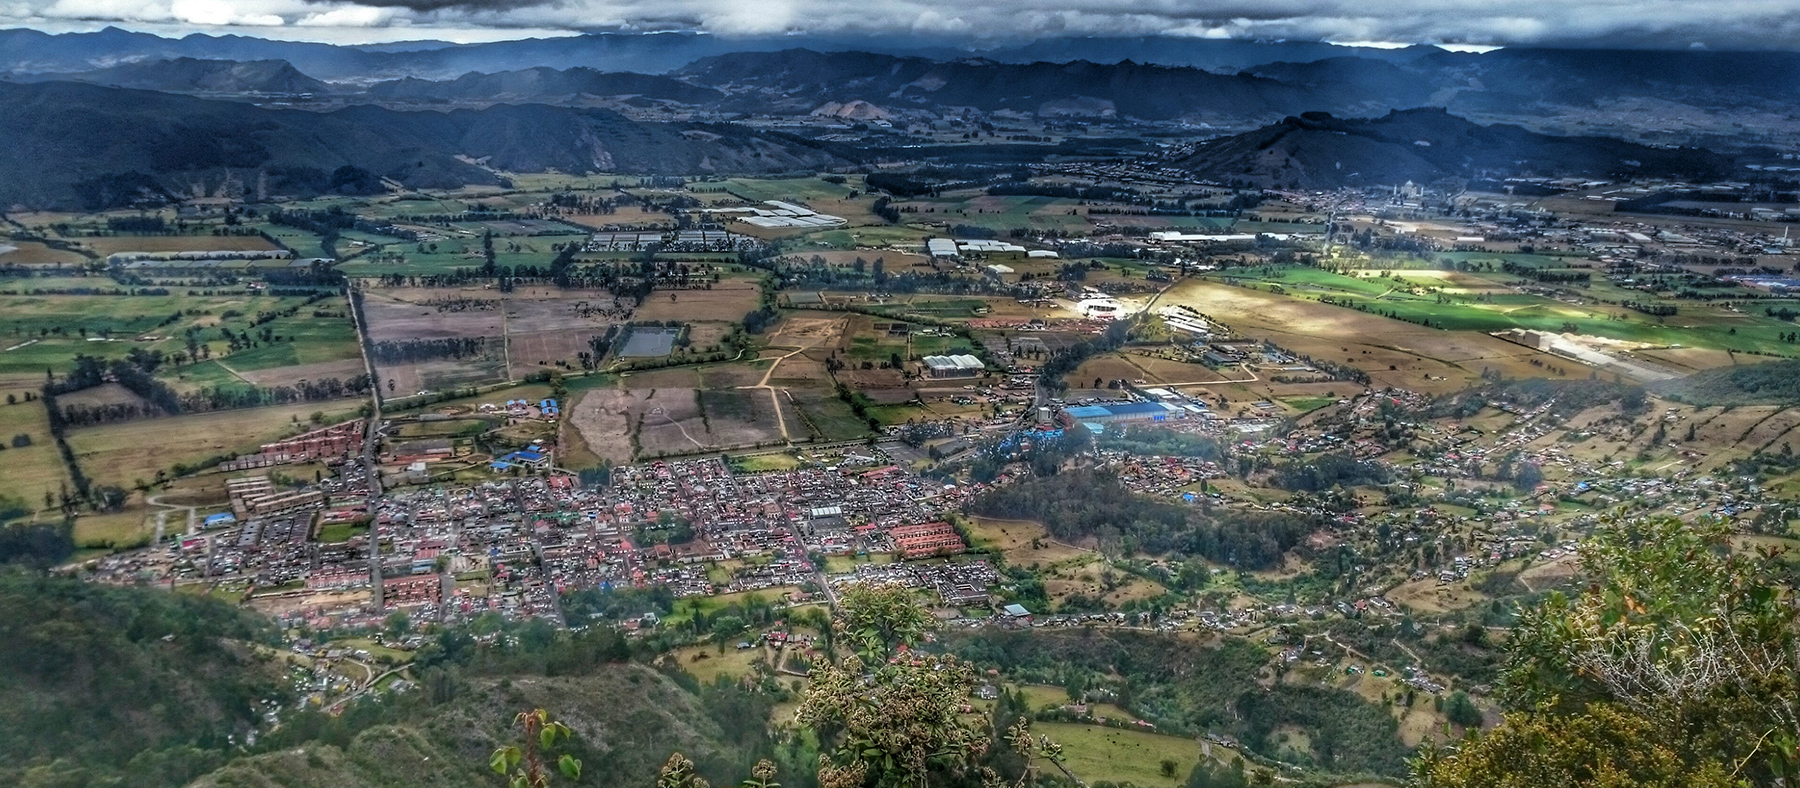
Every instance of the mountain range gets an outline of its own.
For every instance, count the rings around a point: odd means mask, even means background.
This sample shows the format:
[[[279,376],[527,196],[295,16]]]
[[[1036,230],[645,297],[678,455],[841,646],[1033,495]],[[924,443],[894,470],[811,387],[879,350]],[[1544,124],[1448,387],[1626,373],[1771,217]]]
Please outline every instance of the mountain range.
[[[581,66],[560,71],[545,66],[490,74],[471,72],[453,80],[433,81],[408,78],[377,83],[363,93],[368,99],[379,101],[460,102],[525,102],[572,104],[599,97],[629,97],[691,105],[712,104],[725,98],[725,94],[715,89],[688,83],[666,76],[624,72],[603,72]]]
[[[286,60],[307,74],[323,80],[363,82],[404,77],[444,80],[473,71],[488,72],[518,70],[541,66],[655,73],[672,71],[700,59],[735,52],[805,48],[821,51],[859,51],[949,59],[978,56],[998,62],[1085,61],[1112,62],[1123,51],[1143,62],[1235,71],[1262,62],[1354,55],[1386,60],[1415,57],[1419,52],[1344,46],[1318,42],[1272,42],[1155,37],[1122,38],[1106,37],[1051,38],[972,49],[965,40],[924,36],[862,36],[792,35],[733,37],[677,32],[649,33],[607,33],[462,45],[437,42],[350,46],[268,40],[243,36],[194,34],[176,39],[110,28],[90,33],[49,34],[29,29],[0,30],[0,72],[83,72],[124,63],[182,58],[237,60]]]
[[[0,77],[18,81],[70,79],[108,85],[241,98],[308,93],[334,103],[481,105],[497,102],[576,105],[677,104],[722,113],[805,115],[829,104],[859,104],[865,117],[884,118],[906,109],[941,115],[966,108],[1052,117],[1109,118],[1243,130],[1308,111],[1374,118],[1394,109],[1441,106],[1461,115],[1561,134],[1605,134],[1649,142],[1743,148],[1800,144],[1800,53],[1511,48],[1476,54],[1423,46],[1389,50],[1303,42],[1199,41],[1176,39],[1049,39],[974,52],[932,40],[804,36],[728,38],[687,33],[600,34],[467,45],[434,42],[362,47],[195,35],[174,39],[110,29],[95,33],[51,35],[29,30],[0,30]]]
[[[731,95],[722,108],[739,111],[805,112],[827,102],[863,101],[885,107],[939,110],[952,107],[970,107],[986,111],[1008,110],[1035,116],[1129,117],[1150,120],[1211,117],[1241,119],[1318,108],[1311,92],[1273,79],[1247,74],[1218,74],[1198,69],[1123,62],[1106,66],[1086,61],[1014,64],[982,59],[944,61],[868,53],[823,53],[806,50],[786,50],[772,53],[746,52],[701,59],[674,74],[682,79],[719,89]]]
[[[838,166],[847,161],[824,146],[786,135],[757,132],[731,125],[642,123],[604,109],[497,104],[488,108],[409,112],[364,105],[328,112],[260,108],[249,104],[69,82],[0,83],[0,171],[0,205],[108,207],[159,194],[213,190],[228,170],[246,184],[266,183],[272,194],[306,195],[323,190],[338,167],[355,167],[411,187],[448,187],[501,182],[496,171],[666,174],[778,172]]]

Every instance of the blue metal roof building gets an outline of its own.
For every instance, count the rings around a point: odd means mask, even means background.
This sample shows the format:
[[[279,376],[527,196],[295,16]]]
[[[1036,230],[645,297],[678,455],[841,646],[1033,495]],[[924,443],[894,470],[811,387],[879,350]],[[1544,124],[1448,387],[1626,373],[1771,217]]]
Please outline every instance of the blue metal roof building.
[[[1066,411],[1070,416],[1081,422],[1101,423],[1130,420],[1150,420],[1157,421],[1186,415],[1183,411],[1176,406],[1160,402],[1136,402],[1129,403],[1070,407]]]

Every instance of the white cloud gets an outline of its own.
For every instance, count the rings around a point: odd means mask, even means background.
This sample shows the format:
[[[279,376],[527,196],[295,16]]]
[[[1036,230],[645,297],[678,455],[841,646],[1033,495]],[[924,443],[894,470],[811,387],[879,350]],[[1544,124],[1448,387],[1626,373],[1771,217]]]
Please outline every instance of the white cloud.
[[[321,38],[334,29],[371,31],[383,28],[478,30],[694,29],[729,35],[765,35],[799,32],[858,34],[915,33],[993,40],[1061,35],[1167,35],[1422,43],[1470,46],[1576,43],[1686,47],[1695,42],[1714,49],[1800,47],[1800,3],[1795,0],[1397,0],[871,0],[357,0],[25,0],[0,0],[0,16],[40,26],[109,21],[181,25],[193,28],[286,24],[286,31],[303,26]]]
[[[208,26],[225,25],[260,26],[278,26],[284,24],[284,20],[280,15],[261,13],[247,12],[239,5],[227,0],[174,0],[170,7],[171,16],[177,20],[191,24]]]
[[[388,8],[376,8],[358,5],[346,5],[322,12],[308,14],[296,20],[295,25],[310,27],[343,28],[365,28],[385,26],[395,20],[397,10]]]

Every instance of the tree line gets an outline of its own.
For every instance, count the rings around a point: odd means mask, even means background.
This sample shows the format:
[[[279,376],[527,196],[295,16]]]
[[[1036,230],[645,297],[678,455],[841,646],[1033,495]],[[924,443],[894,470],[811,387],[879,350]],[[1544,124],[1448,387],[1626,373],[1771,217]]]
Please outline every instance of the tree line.
[[[390,340],[374,341],[371,346],[371,356],[378,362],[386,364],[409,363],[439,359],[460,359],[484,356],[486,352],[487,337],[451,337],[445,338]]]

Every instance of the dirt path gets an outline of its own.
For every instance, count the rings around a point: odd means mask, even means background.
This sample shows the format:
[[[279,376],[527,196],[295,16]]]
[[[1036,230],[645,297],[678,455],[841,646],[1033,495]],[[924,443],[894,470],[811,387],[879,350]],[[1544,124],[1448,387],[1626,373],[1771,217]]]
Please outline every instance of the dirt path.
[[[1159,387],[1174,387],[1203,386],[1221,384],[1257,382],[1261,379],[1248,368],[1247,364],[1240,364],[1240,369],[1249,377],[1238,379],[1229,379],[1206,381],[1174,382],[1157,384]]]
[[[245,377],[240,373],[228,365],[223,357],[216,360],[219,367],[245,383],[254,386],[258,384]]]
[[[659,415],[664,418],[666,422],[676,427],[679,432],[696,447],[704,450],[708,448],[707,444],[703,444],[692,437],[681,423],[671,418],[665,409],[658,408],[662,411]]]
[[[784,345],[775,347],[794,347],[791,351],[776,358],[757,385],[739,387],[745,389],[763,389],[769,392],[783,441],[791,447],[792,441],[781,406],[780,393],[786,390],[768,385],[774,373],[782,361],[818,346],[826,337],[809,337],[811,341],[799,346]]]
[[[808,350],[817,342],[812,345],[804,346],[776,358],[758,384],[743,388],[762,389],[769,391],[772,404],[777,420],[780,433],[784,442],[792,445],[781,404],[778,389],[769,385],[768,382],[781,361]]]
[[[189,535],[196,533],[197,507],[166,504],[160,502],[161,495],[146,497],[145,502],[158,508],[156,525],[152,545],[161,544],[164,539],[167,515],[172,511],[180,511],[185,510],[187,517],[187,524],[184,534]]]

